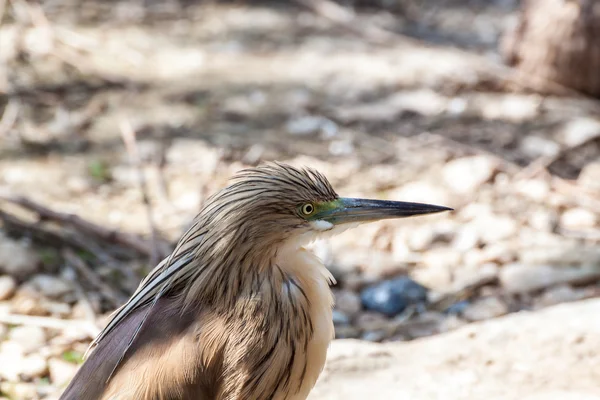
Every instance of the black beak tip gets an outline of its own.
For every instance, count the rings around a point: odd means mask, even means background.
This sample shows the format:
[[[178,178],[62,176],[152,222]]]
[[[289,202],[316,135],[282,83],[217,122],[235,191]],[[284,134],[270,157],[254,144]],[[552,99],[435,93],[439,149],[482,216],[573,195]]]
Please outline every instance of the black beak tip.
[[[454,211],[454,209],[449,207],[444,206],[430,205],[425,211],[425,213],[436,213],[450,211]]]

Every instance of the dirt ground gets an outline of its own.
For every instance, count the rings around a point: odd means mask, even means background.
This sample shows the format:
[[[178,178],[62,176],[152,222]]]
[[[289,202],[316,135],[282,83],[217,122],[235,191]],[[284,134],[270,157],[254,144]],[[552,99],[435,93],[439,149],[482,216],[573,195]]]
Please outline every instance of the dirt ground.
[[[317,168],[329,178],[340,195],[418,201],[454,207],[455,213],[364,226],[312,247],[338,278],[336,336],[381,342],[407,341],[452,330],[472,322],[598,296],[600,273],[600,108],[597,99],[535,94],[529,79],[516,79],[500,62],[497,46],[501,33],[515,22],[516,0],[470,1],[339,2],[343,6],[318,12],[297,2],[87,1],[13,1],[0,2],[0,200],[0,211],[32,221],[31,215],[5,198],[20,195],[55,211],[73,214],[111,230],[141,237],[158,252],[90,248],[81,252],[74,238],[65,243],[39,236],[31,225],[10,225],[4,214],[0,248],[0,393],[11,399],[53,398],[70,379],[95,331],[187,227],[207,195],[222,187],[234,171],[272,159]],[[387,317],[365,310],[360,301],[361,290],[375,281],[406,274],[431,289],[426,311],[408,319]],[[18,367],[2,368],[2,361],[18,359]]]

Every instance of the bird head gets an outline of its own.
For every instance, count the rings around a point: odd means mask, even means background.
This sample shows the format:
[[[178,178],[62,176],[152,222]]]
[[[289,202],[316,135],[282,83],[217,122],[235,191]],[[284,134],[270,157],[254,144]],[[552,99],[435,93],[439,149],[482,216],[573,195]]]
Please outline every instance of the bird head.
[[[230,218],[238,223],[238,236],[256,239],[263,239],[263,243],[272,243],[271,239],[278,242],[291,239],[300,246],[321,236],[335,234],[359,224],[386,219],[401,218],[452,210],[448,207],[419,203],[339,197],[325,176],[315,170],[307,168],[301,169],[281,163],[270,163],[257,167],[243,170],[234,176],[231,184],[216,195],[207,207],[212,208],[213,213],[203,213],[208,214],[221,213],[223,217],[215,219]]]

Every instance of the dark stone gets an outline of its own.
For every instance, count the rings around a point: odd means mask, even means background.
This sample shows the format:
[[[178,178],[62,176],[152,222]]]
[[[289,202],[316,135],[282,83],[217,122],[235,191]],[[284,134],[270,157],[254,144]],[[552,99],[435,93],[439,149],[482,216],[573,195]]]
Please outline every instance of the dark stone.
[[[365,309],[379,312],[388,316],[392,317],[401,313],[410,305],[417,305],[425,303],[427,298],[427,288],[421,285],[408,277],[399,277],[390,280],[386,280],[366,288],[361,293],[361,300]]]

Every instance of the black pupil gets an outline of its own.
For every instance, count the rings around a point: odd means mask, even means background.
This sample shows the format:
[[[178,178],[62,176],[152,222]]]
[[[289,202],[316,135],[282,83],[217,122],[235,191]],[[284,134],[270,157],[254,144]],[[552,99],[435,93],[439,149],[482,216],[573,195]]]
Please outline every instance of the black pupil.
[[[306,205],[305,208],[305,213],[311,213],[313,211],[313,207],[310,205]]]

